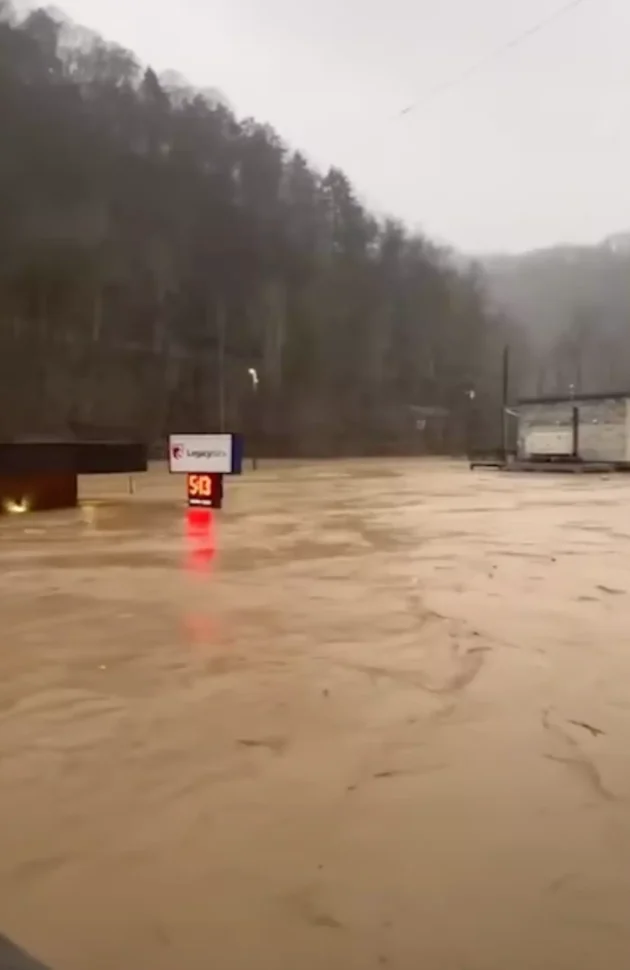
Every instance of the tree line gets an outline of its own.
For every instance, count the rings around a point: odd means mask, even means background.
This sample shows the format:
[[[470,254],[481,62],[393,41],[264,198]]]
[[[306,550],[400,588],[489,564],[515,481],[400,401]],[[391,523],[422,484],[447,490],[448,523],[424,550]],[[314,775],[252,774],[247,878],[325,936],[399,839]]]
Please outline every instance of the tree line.
[[[43,9],[21,17],[4,0],[0,2],[0,435],[57,434],[87,427],[128,429],[156,442],[171,430],[239,429],[256,440],[258,449],[279,454],[353,454],[463,449],[472,432],[497,440],[500,417],[501,353],[512,332],[506,318],[489,308],[482,275],[395,220],[378,220],[362,205],[347,176],[337,168],[318,173],[268,125],[239,118],[213,93],[196,91],[171,73],[159,76],[128,51]]]

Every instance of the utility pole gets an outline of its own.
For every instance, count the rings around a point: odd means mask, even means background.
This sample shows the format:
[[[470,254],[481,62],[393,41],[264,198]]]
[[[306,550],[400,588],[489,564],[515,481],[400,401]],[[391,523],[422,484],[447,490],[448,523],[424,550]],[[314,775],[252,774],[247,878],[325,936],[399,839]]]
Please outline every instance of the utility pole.
[[[502,396],[501,419],[501,455],[504,462],[507,462],[508,438],[508,412],[509,376],[509,348],[506,344],[503,351],[502,372]]]

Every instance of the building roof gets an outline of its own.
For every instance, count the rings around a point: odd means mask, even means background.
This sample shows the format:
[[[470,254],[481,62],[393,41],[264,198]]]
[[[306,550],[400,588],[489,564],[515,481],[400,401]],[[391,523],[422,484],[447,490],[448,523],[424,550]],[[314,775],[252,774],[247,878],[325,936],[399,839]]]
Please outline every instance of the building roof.
[[[535,397],[519,398],[516,403],[521,406],[527,405],[544,404],[576,404],[582,402],[594,402],[615,399],[630,399],[630,390],[625,391],[613,391],[594,393],[566,395],[567,394]]]

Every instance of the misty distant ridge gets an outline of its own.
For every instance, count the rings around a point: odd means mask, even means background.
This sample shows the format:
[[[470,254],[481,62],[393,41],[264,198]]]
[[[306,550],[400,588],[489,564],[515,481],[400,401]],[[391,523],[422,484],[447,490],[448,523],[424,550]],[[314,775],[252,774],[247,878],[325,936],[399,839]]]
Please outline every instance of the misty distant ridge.
[[[619,233],[609,237],[602,243],[602,246],[612,251],[625,254],[630,253],[630,231],[623,233]]]
[[[587,315],[604,330],[613,318],[617,327],[622,319],[630,323],[630,230],[612,234],[595,245],[561,244],[552,247],[536,249],[520,254],[495,254],[479,258],[478,263],[485,273],[488,297],[494,309],[506,313],[521,324],[530,334],[550,336],[569,331],[577,319],[583,320]]]
[[[599,391],[630,384],[630,230],[612,234],[595,245],[561,245],[527,252],[520,255],[500,254],[490,255],[478,261],[485,274],[487,295],[493,309],[505,313],[520,326],[536,360],[529,369],[536,373],[534,385],[526,389],[531,393],[557,393],[571,384],[586,391]]]
[[[492,253],[481,255],[476,261],[490,272],[510,264],[534,261],[545,261],[550,258],[570,260],[591,254],[606,252],[624,255],[630,253],[630,229],[610,235],[597,244],[580,244],[562,243],[552,246],[527,250],[521,253],[512,254],[506,253]]]

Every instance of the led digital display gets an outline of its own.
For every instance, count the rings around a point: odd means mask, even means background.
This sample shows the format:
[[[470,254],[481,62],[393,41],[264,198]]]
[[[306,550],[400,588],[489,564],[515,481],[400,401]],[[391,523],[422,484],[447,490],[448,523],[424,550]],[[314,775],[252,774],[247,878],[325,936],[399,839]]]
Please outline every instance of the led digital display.
[[[219,473],[189,473],[187,477],[187,499],[189,507],[221,508],[223,496],[223,475]]]

